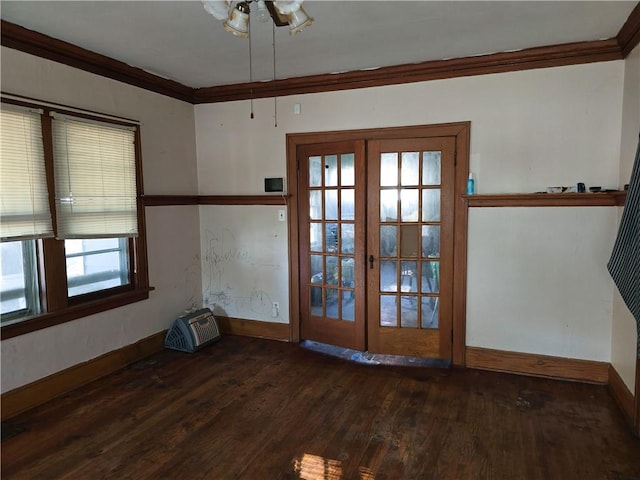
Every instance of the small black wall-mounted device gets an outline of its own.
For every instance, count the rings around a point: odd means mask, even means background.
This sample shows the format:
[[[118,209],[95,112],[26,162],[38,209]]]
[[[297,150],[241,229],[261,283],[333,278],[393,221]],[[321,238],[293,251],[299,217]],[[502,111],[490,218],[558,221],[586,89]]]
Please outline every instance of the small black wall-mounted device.
[[[275,178],[265,178],[265,192],[284,192],[284,179],[281,177],[277,177]]]

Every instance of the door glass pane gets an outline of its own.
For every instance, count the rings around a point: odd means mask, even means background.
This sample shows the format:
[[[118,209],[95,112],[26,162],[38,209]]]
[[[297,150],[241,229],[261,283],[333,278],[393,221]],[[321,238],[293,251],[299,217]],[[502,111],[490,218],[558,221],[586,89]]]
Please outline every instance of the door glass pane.
[[[338,252],[338,240],[337,233],[338,223],[325,223],[325,252]]]
[[[440,227],[437,225],[422,225],[422,256],[429,258],[438,258],[440,255]]]
[[[354,153],[350,153],[346,154],[341,154],[341,186],[351,186],[355,185],[354,160],[355,156]]]
[[[342,320],[351,321],[355,320],[354,290],[344,290],[342,293]]]
[[[318,155],[313,157],[309,157],[309,186],[316,187],[321,186],[322,178],[322,159]]]
[[[344,287],[354,288],[354,257],[343,257],[341,260],[342,265],[341,266],[341,285]]]
[[[398,183],[398,154],[394,152],[392,153],[381,153],[381,161],[380,184],[382,186],[396,186]]]
[[[390,292],[394,292],[398,291],[397,280],[397,262],[393,261],[380,261],[380,287],[381,291]]]
[[[394,295],[382,295],[380,298],[380,326],[388,326],[397,327],[397,297]]]
[[[354,202],[355,200],[354,189],[342,189],[341,192],[341,220],[354,220],[355,216]]]
[[[401,225],[401,248],[400,257],[417,257],[419,244],[418,243],[418,239],[419,225]]]
[[[315,252],[322,252],[322,223],[310,223],[310,251]]]
[[[400,302],[401,310],[401,327],[408,328],[417,328],[418,324],[417,319],[417,308],[418,296],[401,296],[401,304]]]
[[[417,262],[413,261],[401,261],[401,274],[400,279],[402,292],[418,292],[417,269]]]
[[[380,256],[387,257],[393,257],[397,255],[397,226],[390,226],[384,225],[380,227]]]
[[[401,189],[401,218],[403,222],[414,222],[418,221],[418,207],[419,191],[416,189]]]
[[[422,185],[439,185],[441,182],[441,152],[437,151],[432,152],[423,152],[423,168]]]
[[[341,253],[354,253],[354,240],[355,242],[354,233],[354,224],[341,224]]]
[[[380,190],[380,209],[381,221],[393,222],[397,221],[398,217],[398,194],[397,190]]]
[[[440,276],[439,267],[439,261],[426,261],[422,263],[422,285],[421,289],[422,293],[439,293],[439,280]]]
[[[325,186],[337,186],[338,184],[337,155],[327,155],[325,158]]]
[[[311,303],[311,314],[315,316],[323,316],[322,287],[310,287]]]
[[[429,222],[436,222],[440,221],[440,189],[424,189],[423,192],[422,221]]]
[[[401,185],[405,186],[412,185],[418,185],[419,181],[419,152],[402,152],[401,177]]]
[[[325,190],[325,220],[338,220],[338,199],[337,190],[333,189],[331,190]]]
[[[309,191],[310,219],[315,220],[322,220],[322,192],[319,190],[313,190]]]
[[[326,317],[333,318],[339,318],[339,290],[331,288],[327,288],[326,291],[327,298],[326,301]]]
[[[337,286],[340,273],[339,272],[338,257],[332,256],[326,256],[326,262],[325,271],[326,273],[325,284]]]
[[[439,301],[438,297],[422,297],[421,312],[421,324],[422,328],[426,328],[437,329],[439,321]]]
[[[310,281],[313,283],[321,284],[323,280],[322,270],[323,256],[319,255],[310,255],[310,273],[311,277]]]

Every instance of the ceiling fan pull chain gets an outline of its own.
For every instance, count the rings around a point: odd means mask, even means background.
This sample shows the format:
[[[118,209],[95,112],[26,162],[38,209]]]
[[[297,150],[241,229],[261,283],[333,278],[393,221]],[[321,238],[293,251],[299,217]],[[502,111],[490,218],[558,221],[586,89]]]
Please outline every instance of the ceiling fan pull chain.
[[[252,42],[251,27],[251,23],[249,20],[248,24],[249,50],[249,63],[250,89],[250,118],[254,120],[253,85],[252,59]]]
[[[272,25],[272,37],[273,59],[273,80],[276,81],[276,52],[275,29],[275,22]],[[274,127],[277,128],[277,96],[274,96]]]

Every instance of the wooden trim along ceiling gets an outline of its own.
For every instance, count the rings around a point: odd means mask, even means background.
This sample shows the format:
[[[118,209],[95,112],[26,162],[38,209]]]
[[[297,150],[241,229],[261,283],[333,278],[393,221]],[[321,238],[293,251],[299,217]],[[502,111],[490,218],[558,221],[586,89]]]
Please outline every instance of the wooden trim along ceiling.
[[[621,49],[623,57],[627,57],[631,52],[640,42],[640,1],[634,9],[617,35],[616,39]]]
[[[177,82],[159,77],[141,69],[71,44],[9,22],[2,20],[0,26],[0,37],[2,46],[11,48],[40,57],[119,81],[177,99],[192,103],[193,89]]]
[[[640,3],[632,12],[616,37],[610,39],[537,47],[511,52],[503,52],[477,56],[384,67],[372,70],[363,70],[332,74],[323,74],[261,82],[194,88],[155,75],[122,62],[3,20],[0,29],[1,45],[8,47],[184,101],[195,104],[221,102],[363,88],[496,73],[624,59],[640,41]]]

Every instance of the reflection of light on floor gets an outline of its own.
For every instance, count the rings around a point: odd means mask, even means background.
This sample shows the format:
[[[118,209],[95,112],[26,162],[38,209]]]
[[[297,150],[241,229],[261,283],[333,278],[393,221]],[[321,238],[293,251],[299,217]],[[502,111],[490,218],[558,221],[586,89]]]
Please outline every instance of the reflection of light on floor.
[[[369,468],[365,467],[359,467],[359,470],[360,480],[375,480],[375,477],[373,472]]]
[[[293,462],[295,471],[299,476],[300,479],[307,480],[342,480],[343,473],[340,460],[327,459],[319,456],[304,453],[302,457],[295,458]],[[375,476],[371,469],[364,467],[359,467],[359,480],[375,480]]]
[[[294,459],[294,468],[300,479],[309,480],[342,480],[342,470],[340,461],[331,459],[326,459],[322,457],[305,453],[301,458]]]

